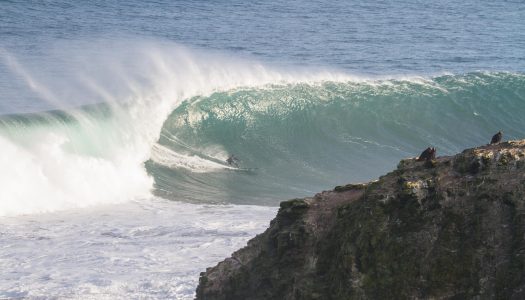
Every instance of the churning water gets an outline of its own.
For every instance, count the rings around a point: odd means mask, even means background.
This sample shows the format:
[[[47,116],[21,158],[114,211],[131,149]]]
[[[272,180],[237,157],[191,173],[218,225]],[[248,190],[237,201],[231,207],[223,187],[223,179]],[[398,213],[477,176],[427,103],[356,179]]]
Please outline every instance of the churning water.
[[[92,1],[46,2],[0,1],[0,228],[0,297],[131,298],[192,298],[200,271],[222,259],[268,225],[279,201],[311,194],[346,182],[370,180],[392,169],[400,158],[416,155],[427,146],[436,146],[440,155],[455,153],[464,148],[487,143],[494,131],[503,130],[507,139],[525,137],[525,4],[519,1],[442,1],[438,4],[406,0],[332,3],[325,1],[268,1],[245,3],[241,1],[172,1],[142,2]],[[224,161],[232,152],[241,160],[238,168],[230,166]]]

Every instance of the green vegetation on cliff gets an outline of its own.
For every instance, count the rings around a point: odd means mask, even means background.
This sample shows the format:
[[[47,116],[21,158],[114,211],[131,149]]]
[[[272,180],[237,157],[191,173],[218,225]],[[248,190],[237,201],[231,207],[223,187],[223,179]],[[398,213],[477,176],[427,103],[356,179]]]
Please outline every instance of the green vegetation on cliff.
[[[429,164],[411,159],[401,161],[397,169],[372,183],[341,186],[310,198],[290,200],[282,203],[278,214],[266,231],[249,242],[248,246],[234,253],[231,257],[202,273],[197,291],[197,299],[397,299],[420,298],[461,299],[475,298],[506,299],[524,299],[525,293],[525,140],[470,149],[452,157],[441,157]]]

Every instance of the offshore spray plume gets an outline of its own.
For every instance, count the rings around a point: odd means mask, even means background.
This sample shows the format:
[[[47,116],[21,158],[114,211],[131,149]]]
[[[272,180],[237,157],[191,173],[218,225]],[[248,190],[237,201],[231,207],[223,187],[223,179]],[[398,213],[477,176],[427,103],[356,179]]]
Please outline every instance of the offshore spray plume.
[[[28,89],[51,108],[61,110],[61,114],[39,113],[38,121],[28,124],[23,121],[0,123],[0,144],[5,154],[0,160],[0,182],[7,187],[0,190],[0,215],[41,212],[57,210],[103,203],[113,203],[149,197],[153,181],[145,170],[143,163],[151,157],[151,151],[157,140],[163,123],[171,112],[184,100],[197,95],[208,95],[213,92],[230,90],[240,87],[255,87],[270,84],[281,84],[329,80],[334,81],[352,79],[339,73],[321,72],[276,71],[261,64],[229,58],[224,55],[192,51],[172,43],[125,41],[74,42],[51,47],[48,53],[36,62],[22,63],[4,49],[1,53],[4,63],[14,75],[23,79]],[[72,108],[84,104],[89,104],[88,109]]]

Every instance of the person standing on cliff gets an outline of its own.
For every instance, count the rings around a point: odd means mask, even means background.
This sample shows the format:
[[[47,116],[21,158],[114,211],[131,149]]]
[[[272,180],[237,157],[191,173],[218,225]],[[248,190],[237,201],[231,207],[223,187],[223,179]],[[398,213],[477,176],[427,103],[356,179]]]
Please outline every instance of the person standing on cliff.
[[[497,131],[499,132],[495,134],[492,138],[490,144],[496,144],[501,142],[502,138],[502,131]]]
[[[433,147],[428,147],[428,148],[424,150],[418,158],[417,161],[428,161],[432,160],[436,158],[436,149]]]

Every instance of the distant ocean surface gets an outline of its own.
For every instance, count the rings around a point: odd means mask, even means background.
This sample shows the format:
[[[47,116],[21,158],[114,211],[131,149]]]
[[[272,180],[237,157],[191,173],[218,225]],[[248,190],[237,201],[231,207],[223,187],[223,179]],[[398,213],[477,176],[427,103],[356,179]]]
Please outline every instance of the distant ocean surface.
[[[493,133],[503,130],[505,139],[525,138],[525,3],[521,1],[442,1],[430,3],[419,1],[251,1],[125,1],[5,1],[0,1],[0,229],[0,298],[164,298],[192,299],[199,272],[221,260],[267,226],[281,200],[306,196],[344,183],[371,180],[393,169],[401,158],[415,156],[428,146],[436,147],[439,155],[449,155],[466,148],[488,143]],[[239,166],[230,166],[224,161],[231,153],[240,159]]]

